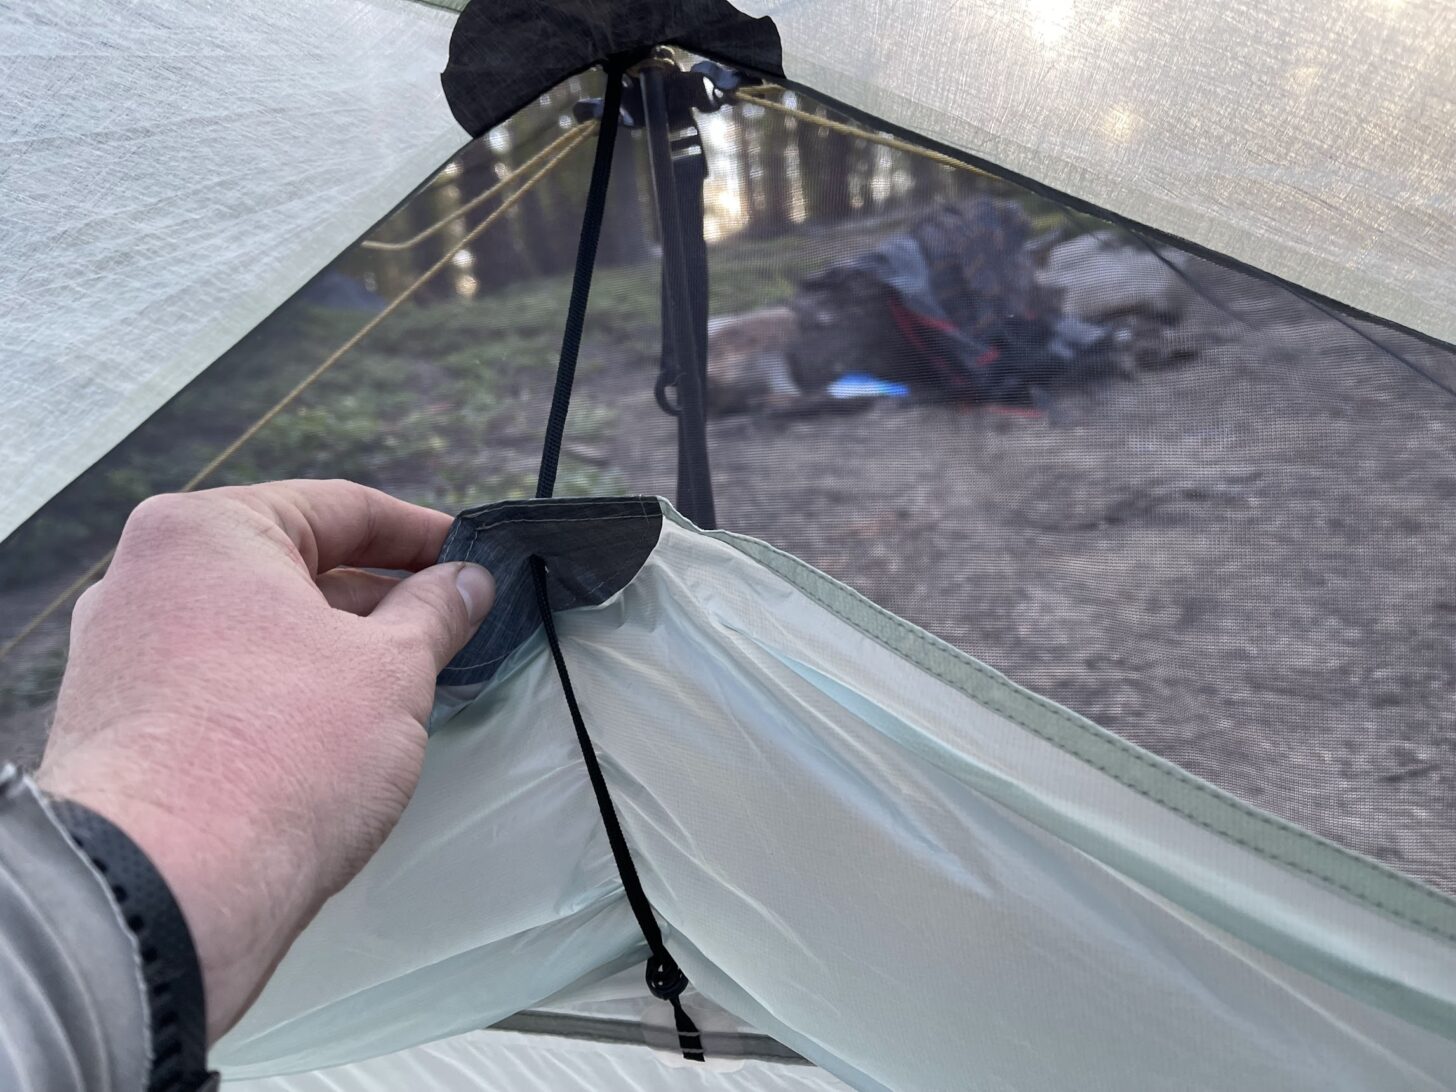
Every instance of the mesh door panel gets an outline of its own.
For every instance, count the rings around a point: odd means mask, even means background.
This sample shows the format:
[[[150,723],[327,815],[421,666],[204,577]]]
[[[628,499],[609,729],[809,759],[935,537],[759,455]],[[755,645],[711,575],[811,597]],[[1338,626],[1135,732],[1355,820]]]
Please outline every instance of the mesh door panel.
[[[1456,894],[1456,716],[1452,710],[1456,469],[1449,459],[1456,363],[1450,352],[1334,314],[1277,285],[1147,241],[999,181],[950,169],[749,105],[706,119],[715,413],[708,424],[719,522],[794,553],[1026,685],[1253,803]],[[219,483],[298,475],[347,475],[445,509],[531,493],[590,156],[581,154],[267,428],[218,474]],[[355,248],[0,548],[0,611],[11,634],[111,544],[131,503],[177,485],[353,330],[465,227],[456,224],[418,254]],[[676,423],[656,406],[659,273],[639,136],[622,146],[564,457],[563,493],[674,492]],[[370,238],[403,240],[439,219],[561,131],[558,118],[591,83],[575,80],[452,164]],[[64,659],[64,611],[0,663],[0,730],[10,753],[34,762]],[[875,271],[910,238],[939,282],[937,316]],[[1098,329],[1102,347],[1051,367],[1045,325],[1075,314]],[[971,365],[1011,377],[992,394],[960,384],[953,370]],[[944,228],[944,208],[970,210],[971,226]],[[799,95],[792,106],[828,117],[828,110]]]

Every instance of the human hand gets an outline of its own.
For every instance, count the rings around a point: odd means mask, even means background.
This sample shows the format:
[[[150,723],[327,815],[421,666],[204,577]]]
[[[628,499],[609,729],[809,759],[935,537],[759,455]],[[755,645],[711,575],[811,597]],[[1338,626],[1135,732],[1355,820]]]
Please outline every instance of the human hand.
[[[436,674],[469,638],[494,601],[494,582],[483,567],[455,563],[431,567],[452,520],[349,482],[294,481],[151,498],[131,513],[106,577],[80,598],[73,613],[70,656],[38,781],[47,791],[85,805],[119,826],[147,853],[169,884],[190,926],[203,972],[210,1042],[237,1020],[317,908],[362,867],[397,821],[419,777]],[[416,574],[400,581],[350,566],[412,570]]]

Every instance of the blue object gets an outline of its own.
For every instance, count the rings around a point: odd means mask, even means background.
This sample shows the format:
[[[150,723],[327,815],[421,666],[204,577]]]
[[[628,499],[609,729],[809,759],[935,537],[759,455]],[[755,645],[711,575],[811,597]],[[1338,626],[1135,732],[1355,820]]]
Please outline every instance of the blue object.
[[[888,381],[864,374],[850,374],[842,377],[831,383],[827,389],[831,397],[839,398],[881,397],[900,398],[908,398],[911,393],[907,385]]]

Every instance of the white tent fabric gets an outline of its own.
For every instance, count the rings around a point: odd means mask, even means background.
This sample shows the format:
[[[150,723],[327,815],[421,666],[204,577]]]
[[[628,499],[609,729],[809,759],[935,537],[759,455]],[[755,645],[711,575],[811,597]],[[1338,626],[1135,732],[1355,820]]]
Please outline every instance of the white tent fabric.
[[[846,1086],[822,1070],[802,1065],[782,1065],[753,1060],[699,1064],[630,1044],[551,1039],[512,1032],[479,1031],[363,1062],[296,1076],[224,1082],[227,1092],[399,1092],[428,1089],[443,1092],[844,1092]]]
[[[1174,0],[916,0],[735,0],[746,14],[772,16],[782,37],[785,73],[794,81],[898,126],[966,151],[1093,204],[1258,267],[1332,298],[1447,341],[1456,341],[1456,220],[1451,203],[1456,184],[1456,11],[1446,0],[1232,0],[1192,4]]]
[[[603,605],[560,615],[563,649],[647,892],[696,990],[857,1089],[940,1089],[1118,1089],[1438,1090],[1456,1070],[1456,904],[1242,804],[1014,684],[797,561],[749,539],[698,531],[669,517],[651,556],[631,584]],[[641,962],[643,951],[603,836],[553,668],[538,637],[522,647],[474,702],[431,737],[421,789],[382,851],[302,936],[255,1007],[214,1055],[237,1078],[318,1069],[472,1030]]]
[[[0,538],[7,534],[280,303],[465,142],[438,85],[459,0],[310,0],[306,3],[152,1],[139,7],[23,0],[8,5],[0,25],[0,137],[7,159],[0,180],[0,295],[0,395],[7,412],[0,438]],[[1456,187],[1456,64],[1452,7],[1437,0],[1301,0],[1272,7],[1242,0],[1203,6],[1156,0],[1094,5],[1065,0],[920,0],[913,6],[881,0],[739,0],[743,12],[772,17],[781,34],[787,75],[826,96],[1085,200],[1443,340],[1456,340],[1456,223],[1447,200]]]
[[[0,14],[0,300],[0,482],[0,539],[91,464],[385,214],[468,139],[453,119],[438,84],[455,13],[403,0],[311,0],[305,2],[154,0],[143,5],[18,0]]]

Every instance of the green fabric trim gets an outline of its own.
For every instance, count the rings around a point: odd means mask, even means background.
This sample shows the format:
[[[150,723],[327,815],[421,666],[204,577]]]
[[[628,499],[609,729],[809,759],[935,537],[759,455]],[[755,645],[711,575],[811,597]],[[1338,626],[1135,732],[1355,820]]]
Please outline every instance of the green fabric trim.
[[[1391,869],[1256,808],[1063,707],[1024,688],[988,666],[887,611],[844,584],[760,540],[722,531],[702,531],[661,500],[664,515],[681,527],[733,547],[783,578],[831,613],[975,701],[1084,762],[1128,788],[1269,861],[1316,880],[1385,915],[1446,942],[1456,943],[1456,901]]]

